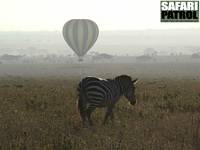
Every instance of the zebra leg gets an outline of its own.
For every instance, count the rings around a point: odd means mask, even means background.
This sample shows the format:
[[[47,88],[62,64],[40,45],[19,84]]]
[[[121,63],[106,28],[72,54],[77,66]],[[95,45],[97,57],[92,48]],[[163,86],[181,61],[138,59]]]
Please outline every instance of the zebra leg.
[[[110,107],[108,107],[104,118],[103,125],[105,125],[109,116],[111,116],[111,118],[114,117],[112,110],[112,108]]]
[[[87,120],[87,116],[86,111],[80,111],[80,115],[82,120],[83,126],[86,126],[87,122],[86,124]]]
[[[78,105],[79,111],[83,125],[84,126],[88,125],[87,124],[87,114],[86,103],[83,101],[79,99]]]
[[[94,108],[88,108],[87,111],[87,118],[90,126],[91,125],[92,127],[93,123],[91,119],[91,113],[96,109]]]

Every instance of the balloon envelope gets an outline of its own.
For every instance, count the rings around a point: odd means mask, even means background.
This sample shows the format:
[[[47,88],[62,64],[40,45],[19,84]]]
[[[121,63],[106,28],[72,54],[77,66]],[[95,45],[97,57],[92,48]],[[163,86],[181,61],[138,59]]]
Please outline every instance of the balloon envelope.
[[[63,31],[63,36],[65,40],[69,46],[79,57],[80,58],[82,58],[94,44],[96,41],[98,37],[99,31],[98,27],[96,23],[90,20],[86,19],[72,19],[64,24]]]

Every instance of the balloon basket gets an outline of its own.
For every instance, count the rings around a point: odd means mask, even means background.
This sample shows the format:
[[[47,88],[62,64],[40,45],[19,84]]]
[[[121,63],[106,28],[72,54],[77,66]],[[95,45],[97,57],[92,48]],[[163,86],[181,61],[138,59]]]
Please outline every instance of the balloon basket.
[[[79,58],[78,60],[79,62],[83,62],[83,58]]]

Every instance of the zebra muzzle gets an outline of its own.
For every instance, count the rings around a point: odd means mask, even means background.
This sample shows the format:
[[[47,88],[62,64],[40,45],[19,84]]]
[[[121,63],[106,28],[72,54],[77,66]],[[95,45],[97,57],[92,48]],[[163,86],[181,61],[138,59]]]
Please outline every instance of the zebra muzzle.
[[[133,101],[130,101],[129,104],[133,105],[137,104],[137,100]]]

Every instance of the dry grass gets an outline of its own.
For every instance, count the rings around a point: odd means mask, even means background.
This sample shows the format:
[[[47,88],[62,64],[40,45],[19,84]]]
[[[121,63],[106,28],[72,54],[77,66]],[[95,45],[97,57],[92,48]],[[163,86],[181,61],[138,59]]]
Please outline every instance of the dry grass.
[[[185,79],[164,79],[160,78],[156,79],[143,79],[138,85],[136,93],[139,100],[138,104],[134,107],[127,105],[127,101],[123,98],[118,103],[115,110],[115,126],[111,122],[105,126],[101,126],[105,109],[99,109],[92,115],[95,125],[93,128],[82,128],[80,120],[75,106],[76,96],[75,90],[78,80],[66,78],[31,78],[9,77],[1,77],[0,82],[0,149],[46,149],[50,150],[53,149],[66,150],[70,149],[77,150],[81,149],[102,150],[127,150],[125,149],[136,150],[173,150],[200,150],[200,84],[199,80]]]

